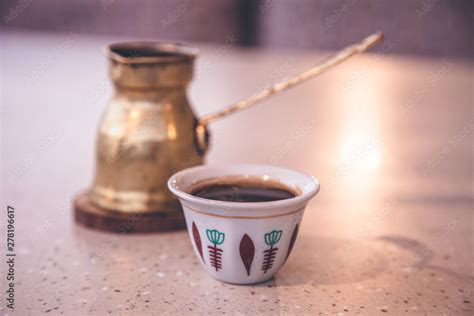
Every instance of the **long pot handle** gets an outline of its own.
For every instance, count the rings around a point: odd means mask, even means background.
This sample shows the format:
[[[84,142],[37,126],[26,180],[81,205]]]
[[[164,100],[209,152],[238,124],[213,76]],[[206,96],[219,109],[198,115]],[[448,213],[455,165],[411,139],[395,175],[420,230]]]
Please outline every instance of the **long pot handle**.
[[[196,137],[198,145],[202,151],[206,151],[208,144],[208,137],[206,129],[206,125],[217,120],[228,116],[232,114],[248,108],[280,92],[302,83],[345,61],[355,55],[363,52],[375,46],[381,42],[383,38],[383,32],[377,32],[366,37],[360,41],[349,46],[330,56],[314,67],[304,72],[265,88],[246,99],[239,101],[216,112],[204,116],[196,125]]]

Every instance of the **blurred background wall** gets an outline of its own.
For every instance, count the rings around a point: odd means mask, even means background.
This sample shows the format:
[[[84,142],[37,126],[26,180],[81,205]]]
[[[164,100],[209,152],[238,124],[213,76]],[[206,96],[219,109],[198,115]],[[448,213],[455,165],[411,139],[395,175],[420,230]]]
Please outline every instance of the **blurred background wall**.
[[[335,49],[377,30],[382,30],[393,44],[393,53],[472,58],[473,53],[474,1],[470,0],[306,0],[88,0],[75,1],[55,0],[1,0],[0,4],[3,31],[24,29],[38,31],[87,33],[94,34],[120,35],[140,38],[219,43],[230,42],[245,46],[285,47]]]

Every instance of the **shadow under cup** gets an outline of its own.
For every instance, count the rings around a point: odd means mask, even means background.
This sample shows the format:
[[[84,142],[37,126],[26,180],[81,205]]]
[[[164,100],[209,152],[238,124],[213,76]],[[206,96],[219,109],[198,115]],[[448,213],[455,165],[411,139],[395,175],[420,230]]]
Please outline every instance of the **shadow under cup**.
[[[281,167],[265,165],[231,165],[229,166],[200,166],[186,169],[175,174],[168,180],[168,187],[178,198],[182,205],[190,238],[196,254],[204,267],[215,279],[225,282],[237,284],[252,284],[268,280],[281,268],[292,250],[306,205],[319,192],[319,182],[314,178],[301,172]],[[268,181],[279,182],[293,191],[298,192],[297,196],[288,199],[264,202],[227,202],[202,198],[189,194],[199,182],[221,177],[259,178],[263,182]]]

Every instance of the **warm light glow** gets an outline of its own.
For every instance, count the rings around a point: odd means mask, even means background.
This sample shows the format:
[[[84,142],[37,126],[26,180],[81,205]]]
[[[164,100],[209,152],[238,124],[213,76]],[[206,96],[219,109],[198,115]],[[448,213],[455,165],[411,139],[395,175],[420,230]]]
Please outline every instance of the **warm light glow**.
[[[347,172],[347,177],[362,175],[359,173],[374,171],[378,169],[382,161],[381,146],[381,141],[378,132],[378,115],[383,102],[383,97],[378,91],[383,90],[376,87],[380,84],[369,70],[368,69],[365,74],[358,77],[349,88],[343,90],[341,97],[343,105],[343,112],[345,117],[344,126],[345,126],[340,147],[339,158],[339,163]]]
[[[140,111],[136,109],[131,109],[129,113],[129,116],[131,120],[137,120],[140,115]]]
[[[132,133],[136,133],[140,128],[142,112],[138,109],[134,109],[134,108],[130,110],[129,109],[127,120],[128,118],[128,121],[126,125],[127,131],[125,132]]]
[[[381,155],[379,143],[375,137],[363,130],[352,130],[350,134],[346,137],[341,145],[339,157],[340,159],[340,164],[346,168],[350,172],[374,171],[380,166],[381,160]]]
[[[326,181],[322,180],[322,192],[330,196],[337,202],[344,214],[337,222],[338,229],[346,234],[355,238],[361,234],[366,232],[368,227],[380,225],[377,220],[380,209],[386,205],[386,192],[391,192],[385,189],[390,183],[391,179],[385,179],[386,161],[389,157],[386,140],[392,130],[385,125],[393,108],[387,101],[386,95],[392,88],[386,80],[386,73],[390,71],[382,61],[375,60],[370,55],[366,55],[365,60],[361,56],[361,63],[350,71],[344,74],[344,79],[338,82],[338,87],[342,87],[335,96],[334,117],[337,121],[339,128],[334,138],[333,163],[330,176]]]
[[[176,139],[176,128],[174,124],[170,123],[167,126],[167,132],[169,139],[174,140]]]

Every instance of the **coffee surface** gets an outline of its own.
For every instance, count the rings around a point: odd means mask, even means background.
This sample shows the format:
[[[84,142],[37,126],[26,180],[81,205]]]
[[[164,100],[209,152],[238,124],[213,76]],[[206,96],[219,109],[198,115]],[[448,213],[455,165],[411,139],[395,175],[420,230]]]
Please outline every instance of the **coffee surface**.
[[[295,197],[297,195],[290,189],[279,183],[272,181],[265,181],[257,179],[248,179],[229,178],[225,179],[216,179],[213,181],[209,181],[198,186],[190,192],[192,195],[203,198],[214,200],[230,202],[263,202],[283,200]]]

